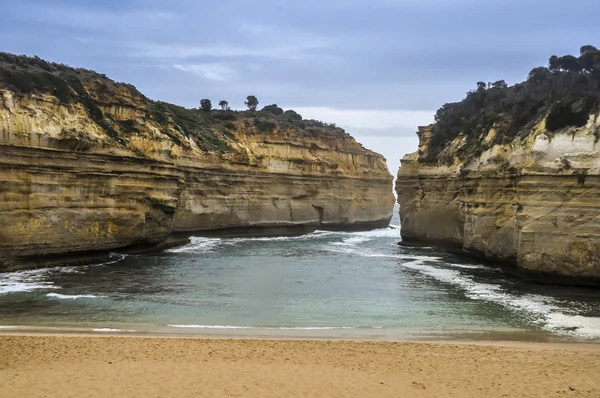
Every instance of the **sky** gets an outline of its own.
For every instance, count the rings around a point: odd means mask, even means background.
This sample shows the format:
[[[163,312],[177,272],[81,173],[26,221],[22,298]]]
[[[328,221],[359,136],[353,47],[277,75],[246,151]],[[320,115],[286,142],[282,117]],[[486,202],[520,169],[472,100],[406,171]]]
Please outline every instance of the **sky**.
[[[314,118],[343,127],[363,144],[386,156],[391,173],[395,175],[402,156],[417,149],[416,126],[432,123],[436,110],[445,103],[461,100],[477,81],[505,80],[510,84],[524,80],[533,67],[546,64],[549,56],[577,53],[582,44],[600,45],[600,28],[597,23],[600,1],[594,0],[330,0],[257,0],[251,1],[229,0],[0,0],[0,51],[39,56],[48,60],[95,70],[116,80],[131,83],[148,97],[190,107],[198,107],[200,98],[210,98],[214,104],[225,98],[233,108],[241,109],[247,95],[257,95],[261,106],[275,103],[286,109],[294,109],[306,118]]]

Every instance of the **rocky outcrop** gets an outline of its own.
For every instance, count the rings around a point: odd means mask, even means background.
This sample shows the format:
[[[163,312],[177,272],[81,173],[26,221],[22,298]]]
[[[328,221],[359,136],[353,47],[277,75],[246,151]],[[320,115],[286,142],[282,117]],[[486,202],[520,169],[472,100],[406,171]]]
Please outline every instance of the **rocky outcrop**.
[[[599,283],[600,279],[600,146],[598,140],[600,121],[597,114],[592,114],[585,126],[565,128],[551,133],[546,127],[545,119],[534,126],[525,138],[518,137],[504,144],[494,144],[466,161],[456,156],[466,144],[465,136],[461,134],[446,145],[438,157],[449,161],[428,162],[425,155],[431,134],[431,126],[419,129],[420,151],[403,157],[396,184],[400,209],[403,244],[418,244],[435,245],[457,252],[470,254],[517,267],[516,269],[536,278],[561,283]],[[496,133],[492,128],[481,142],[492,142]]]
[[[390,191],[392,180],[382,156],[366,149],[337,127],[308,128],[311,121],[300,122],[274,118],[262,113],[226,113],[227,122],[215,121],[210,115],[148,100],[130,86],[115,83],[101,75],[26,58],[32,65],[24,65],[19,61],[2,71],[0,89],[0,270],[87,260],[113,251],[158,249],[173,244],[181,234],[221,232],[263,234],[297,233],[317,229],[366,229],[387,226],[391,217],[394,199]],[[19,74],[38,73],[30,81],[43,82],[32,88],[21,84]]]

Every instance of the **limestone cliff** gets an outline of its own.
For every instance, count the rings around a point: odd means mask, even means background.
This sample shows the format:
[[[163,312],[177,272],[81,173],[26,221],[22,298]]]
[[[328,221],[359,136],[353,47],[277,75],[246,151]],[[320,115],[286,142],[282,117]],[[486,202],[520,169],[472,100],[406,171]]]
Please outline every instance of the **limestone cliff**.
[[[402,160],[396,186],[400,207],[402,240],[404,244],[419,244],[434,245],[514,266],[517,271],[540,280],[548,280],[561,283],[600,283],[600,123],[598,107],[599,69],[588,72],[535,68],[526,83],[509,88],[502,84],[491,88],[481,86],[461,103],[448,104],[437,113],[436,124],[419,128],[419,151],[405,156]],[[524,111],[505,101],[522,101],[528,95],[537,108]],[[540,81],[534,72],[542,70],[546,80]]]
[[[401,216],[403,242],[435,244],[456,251],[462,251],[518,266],[526,270],[581,277],[600,278],[600,160],[599,144],[594,134],[600,126],[593,115],[586,126],[567,130],[550,136],[542,124],[537,127],[535,132],[523,142],[519,140],[503,145],[497,145],[466,164],[437,165],[420,162],[417,153],[405,156],[398,174],[397,187]],[[447,148],[453,152],[461,145],[460,137]]]
[[[257,234],[300,232],[323,228],[365,229],[386,226],[391,218],[394,199],[390,191],[392,180],[382,156],[364,148],[341,129],[313,121],[306,121],[266,112],[244,112],[191,110],[147,99],[132,86],[118,83],[93,72],[45,62],[39,59],[0,54],[0,269],[61,263],[86,259],[113,251],[158,248],[168,245],[177,234],[220,230],[232,232],[248,229]]]

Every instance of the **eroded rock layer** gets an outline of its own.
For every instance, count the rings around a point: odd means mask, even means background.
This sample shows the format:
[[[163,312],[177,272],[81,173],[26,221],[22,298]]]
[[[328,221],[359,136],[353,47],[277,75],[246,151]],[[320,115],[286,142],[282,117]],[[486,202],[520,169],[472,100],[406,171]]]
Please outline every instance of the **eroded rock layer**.
[[[52,63],[40,74],[62,78],[69,84],[61,95],[56,91],[40,89],[20,91],[11,84],[10,67],[0,84],[0,269],[61,263],[122,249],[164,248],[178,233],[255,228],[254,233],[297,232],[320,228],[364,229],[387,226],[392,214],[393,196],[390,191],[392,179],[382,156],[366,149],[338,128],[316,130],[271,119],[261,113],[239,116],[227,124],[211,125],[199,133],[186,128],[178,121],[191,113],[162,112],[157,114],[156,105],[128,85],[117,85],[103,77],[81,78],[81,88],[68,79],[84,72],[69,69],[66,76]]]
[[[435,163],[426,161],[422,155],[426,152],[430,136],[430,127],[419,128],[420,151],[404,157],[398,174],[397,187],[402,227],[401,234],[404,243],[435,245],[459,252],[468,253],[515,266],[520,270],[539,279],[565,283],[598,283],[600,279],[600,146],[597,139],[600,126],[598,115],[591,115],[587,124],[582,127],[573,127],[552,133],[548,132],[542,120],[525,139],[516,138],[509,143],[494,145],[465,163],[454,156],[466,142],[463,135],[450,142],[439,157],[450,161]],[[492,129],[487,138],[496,134]]]

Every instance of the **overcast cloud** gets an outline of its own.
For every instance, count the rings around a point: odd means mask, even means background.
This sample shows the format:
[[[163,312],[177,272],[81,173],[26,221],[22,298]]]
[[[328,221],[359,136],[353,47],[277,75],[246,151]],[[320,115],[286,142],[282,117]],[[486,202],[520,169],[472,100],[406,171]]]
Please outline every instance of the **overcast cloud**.
[[[257,95],[262,105],[276,103],[287,109],[295,109],[305,117],[321,119],[345,128],[366,146],[385,155],[394,175],[401,156],[416,149],[415,127],[431,122],[436,109],[446,102],[460,100],[479,80],[488,81],[503,79],[510,83],[523,80],[532,67],[545,64],[551,54],[576,53],[582,44],[600,45],[600,31],[597,24],[600,2],[593,0],[485,0],[313,0],[293,1],[257,0],[253,1],[141,0],[26,0],[12,1],[4,0],[0,17],[0,51],[32,55],[105,73],[115,80],[132,83],[149,97],[196,108],[201,98],[225,99],[234,107],[241,108],[247,94]]]

